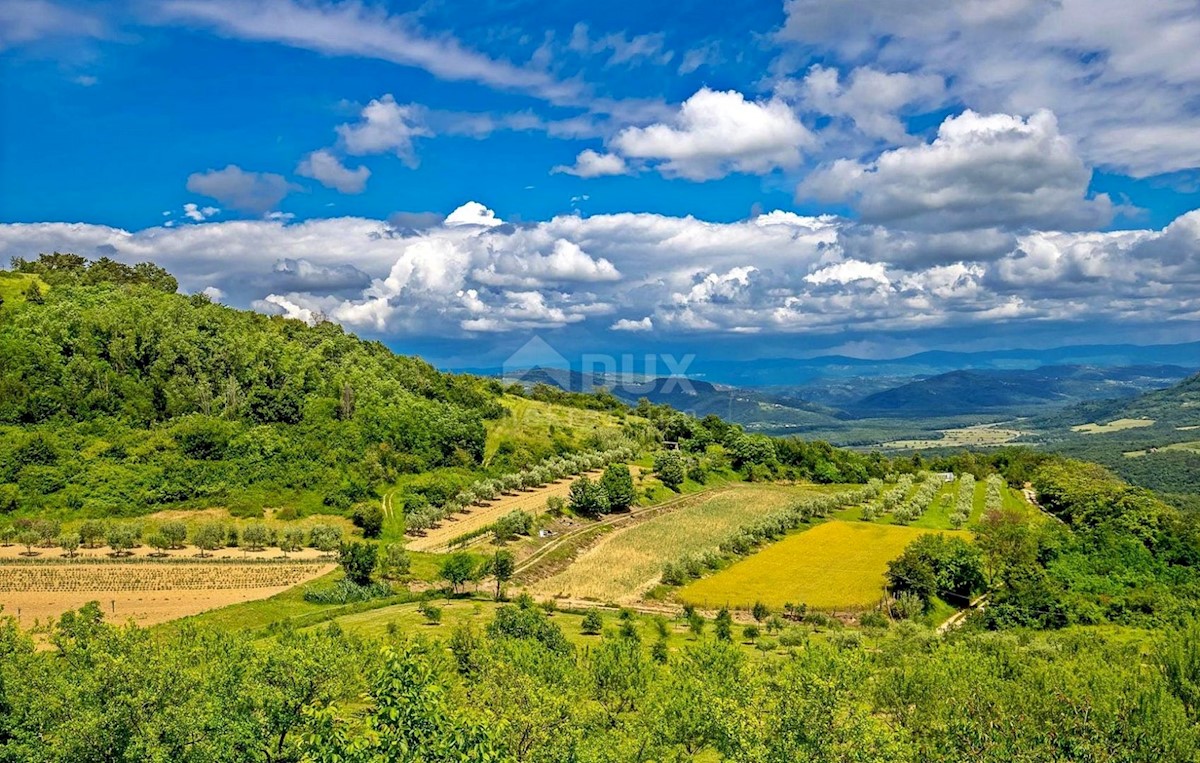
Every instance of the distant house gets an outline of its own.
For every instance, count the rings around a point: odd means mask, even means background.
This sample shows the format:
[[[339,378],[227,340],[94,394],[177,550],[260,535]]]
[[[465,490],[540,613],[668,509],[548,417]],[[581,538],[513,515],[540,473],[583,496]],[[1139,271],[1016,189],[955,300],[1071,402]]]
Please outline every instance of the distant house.
[[[944,472],[934,475],[939,478],[944,482],[952,482],[956,479],[954,473],[950,472]]]
[[[664,449],[669,450],[678,450],[679,446],[678,442],[674,441],[663,441]]]

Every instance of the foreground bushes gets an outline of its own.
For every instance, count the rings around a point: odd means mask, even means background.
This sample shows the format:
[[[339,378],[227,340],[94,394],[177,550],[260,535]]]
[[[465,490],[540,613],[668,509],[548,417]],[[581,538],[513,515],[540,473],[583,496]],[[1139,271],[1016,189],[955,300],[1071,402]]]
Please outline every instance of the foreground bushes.
[[[868,648],[855,638],[793,640],[787,657],[743,649],[705,636],[676,651],[643,641],[634,620],[582,650],[573,648],[553,620],[531,606],[501,607],[491,628],[457,628],[446,645],[394,634],[381,642],[365,642],[332,626],[301,633],[282,628],[268,641],[191,626],[158,634],[104,624],[97,606],[64,617],[49,635],[57,651],[39,651],[8,619],[0,627],[0,760],[39,762],[161,760],[176,763],[243,761],[602,761],[723,760],[747,763],[803,761],[881,763],[1040,760],[1196,761],[1200,743],[1195,687],[1200,669],[1185,657],[1200,649],[1200,628],[1167,632],[1149,661],[1137,649],[1096,635],[1019,639],[999,634],[962,633],[946,641],[910,625],[896,626]]]

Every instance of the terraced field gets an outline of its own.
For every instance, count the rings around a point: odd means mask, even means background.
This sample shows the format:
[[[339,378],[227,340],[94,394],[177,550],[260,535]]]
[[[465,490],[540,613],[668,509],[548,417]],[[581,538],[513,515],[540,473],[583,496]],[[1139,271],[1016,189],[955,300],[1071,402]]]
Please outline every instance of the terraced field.
[[[269,597],[331,571],[336,566],[329,562],[183,562],[78,562],[30,562],[0,566],[0,602],[6,614],[18,615],[23,623],[53,617],[93,600],[101,602],[106,614],[119,622],[131,618],[144,625],[165,621],[234,603]]]
[[[566,570],[532,585],[531,592],[538,596],[628,603],[636,600],[658,581],[664,564],[717,549],[719,543],[748,522],[808,494],[840,489],[836,487],[741,484],[723,489],[662,515],[613,531],[583,553]]]

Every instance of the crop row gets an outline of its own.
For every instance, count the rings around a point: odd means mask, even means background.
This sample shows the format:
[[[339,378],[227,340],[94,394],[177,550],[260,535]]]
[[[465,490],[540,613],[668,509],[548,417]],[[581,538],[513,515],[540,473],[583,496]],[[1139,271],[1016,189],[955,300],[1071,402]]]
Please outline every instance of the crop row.
[[[502,475],[496,478],[477,481],[441,506],[428,504],[414,507],[405,513],[406,528],[409,532],[419,533],[435,527],[442,521],[475,505],[480,505],[504,495],[519,491],[539,488],[565,477],[581,474],[604,466],[611,463],[629,460],[635,454],[630,446],[620,446],[609,450],[588,452],[566,457],[556,457],[521,472]]]
[[[956,497],[955,508],[950,517],[951,524],[955,528],[961,528],[968,520],[974,507],[975,479],[972,474],[967,473],[959,476]]]
[[[5,567],[0,578],[0,592],[42,592],[200,590],[263,588],[293,586],[311,577],[315,568],[310,564],[248,564],[244,565],[192,565],[168,566],[134,565],[65,566],[53,565],[38,566],[28,565]]]

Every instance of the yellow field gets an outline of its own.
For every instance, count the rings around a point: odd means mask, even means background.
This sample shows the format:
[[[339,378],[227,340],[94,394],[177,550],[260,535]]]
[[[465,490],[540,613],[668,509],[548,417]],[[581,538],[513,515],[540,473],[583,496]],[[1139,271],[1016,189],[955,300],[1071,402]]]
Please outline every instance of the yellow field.
[[[730,487],[657,517],[613,532],[584,553],[562,572],[534,585],[531,591],[534,595],[628,603],[658,582],[664,563],[717,550],[718,544],[755,517],[779,508],[808,493],[826,490],[815,486],[743,485]]]
[[[870,608],[882,599],[887,562],[899,556],[907,544],[920,535],[931,531],[917,528],[834,520],[785,538],[711,576],[695,582],[681,589],[677,597],[696,606],[747,608],[757,601],[778,608],[789,602],[824,610],[846,611]],[[946,531],[966,536],[965,532]]]
[[[986,424],[960,428],[940,430],[942,436],[937,439],[900,440],[883,443],[882,447],[896,449],[921,449],[947,447],[981,447],[996,446],[1008,443],[1021,436],[1022,432],[1018,430],[1003,428],[993,424]]]
[[[1071,427],[1072,431],[1088,434],[1095,434],[1116,432],[1131,429],[1151,426],[1155,424],[1155,420],[1142,418],[1136,419],[1123,418],[1105,424],[1091,423]]]

